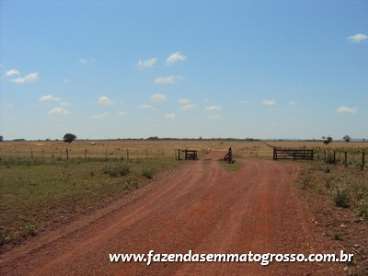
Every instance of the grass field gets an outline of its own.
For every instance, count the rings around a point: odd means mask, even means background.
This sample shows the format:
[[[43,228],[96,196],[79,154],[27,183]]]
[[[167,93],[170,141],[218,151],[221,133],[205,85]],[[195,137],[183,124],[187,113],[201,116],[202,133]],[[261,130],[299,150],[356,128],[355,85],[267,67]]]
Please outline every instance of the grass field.
[[[74,215],[87,212],[112,200],[131,190],[137,189],[146,183],[160,170],[171,168],[177,164],[174,159],[144,159],[131,161],[113,160],[94,160],[44,161],[40,160],[34,161],[15,160],[1,161],[0,167],[0,244],[17,242],[29,236],[34,235],[51,224],[64,222],[68,220]]]
[[[4,142],[0,143],[0,158],[21,158],[30,159],[34,158],[53,159],[66,159],[66,148],[69,153],[69,158],[80,158],[131,159],[136,159],[175,158],[175,149],[194,149],[198,150],[200,155],[205,154],[209,149],[214,150],[226,150],[230,145],[234,150],[234,154],[240,157],[249,158],[249,157],[262,158],[268,158],[272,157],[272,147],[312,148],[319,151],[328,150],[334,150],[354,152],[368,150],[368,142],[351,142],[349,143],[338,141],[325,146],[322,142],[314,141],[309,142],[303,141],[252,141],[230,140],[135,140],[92,140],[84,141],[82,140],[67,144],[61,141],[38,141]]]

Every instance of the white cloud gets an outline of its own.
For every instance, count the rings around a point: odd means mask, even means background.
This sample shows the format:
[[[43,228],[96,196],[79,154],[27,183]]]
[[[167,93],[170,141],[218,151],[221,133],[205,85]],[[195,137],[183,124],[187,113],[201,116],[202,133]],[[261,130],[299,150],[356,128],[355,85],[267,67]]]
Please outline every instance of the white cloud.
[[[169,120],[174,120],[176,118],[176,114],[174,113],[168,113],[164,114],[164,117]]]
[[[154,83],[161,85],[168,85],[175,84],[178,79],[180,78],[179,76],[172,75],[168,76],[158,77],[154,79]]]
[[[5,72],[5,77],[9,77],[8,78],[20,76],[20,74],[19,70],[15,69],[11,69]]]
[[[191,101],[189,99],[185,98],[180,98],[182,99],[178,99],[180,100],[178,101],[180,105],[186,105],[191,103]]]
[[[267,99],[265,100],[264,100],[260,103],[263,105],[267,107],[271,107],[276,105],[276,101],[272,99]]]
[[[109,114],[109,112],[106,112],[97,114],[91,116],[92,119],[102,119],[108,116]]]
[[[180,106],[180,108],[184,111],[188,111],[194,108],[194,104],[188,99],[184,98],[181,99],[180,98],[178,102]]]
[[[48,113],[48,114],[53,115],[67,115],[71,113],[66,109],[62,107],[54,107],[56,108],[52,108]]]
[[[137,66],[141,69],[151,68],[152,67],[157,63],[158,59],[154,57],[144,60],[140,59],[139,60],[137,64]]]
[[[39,99],[40,102],[53,102],[58,101],[61,99],[52,95],[44,95],[46,96],[41,96]]]
[[[80,58],[79,61],[82,65],[83,64],[93,63],[97,60],[94,58]]]
[[[112,101],[106,96],[103,96],[99,97],[97,101],[100,106],[106,107],[112,104]]]
[[[348,39],[352,41],[352,42],[359,43],[363,41],[368,40],[368,35],[360,33],[358,33],[354,35],[348,37]]]
[[[67,102],[63,101],[65,102],[60,102],[60,106],[65,106],[63,107],[70,106],[70,104],[71,103]]]
[[[161,103],[166,101],[167,99],[166,95],[158,93],[154,94],[151,97],[151,101],[155,103]]]
[[[19,78],[12,79],[12,81],[18,84],[24,84],[26,83],[37,82],[35,81],[39,80],[39,74],[38,72],[34,72],[32,73],[31,73],[22,77],[17,77]]]
[[[157,109],[153,106],[149,104],[143,104],[138,107],[142,109],[148,109],[155,110]]]
[[[356,108],[352,107],[342,106],[339,107],[335,110],[339,113],[355,113],[357,111]]]
[[[220,106],[214,105],[210,105],[212,106],[207,106],[205,107],[206,111],[221,111],[222,109],[222,107]]]
[[[166,60],[167,64],[173,64],[179,62],[184,61],[188,58],[185,55],[178,51],[177,52],[170,54]]]

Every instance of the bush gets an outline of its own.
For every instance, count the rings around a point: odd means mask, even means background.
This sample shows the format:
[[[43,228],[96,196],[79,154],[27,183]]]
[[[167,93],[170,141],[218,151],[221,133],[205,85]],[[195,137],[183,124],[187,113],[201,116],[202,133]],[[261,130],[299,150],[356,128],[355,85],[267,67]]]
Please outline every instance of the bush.
[[[366,219],[368,219],[368,197],[367,199],[361,202],[360,203],[358,207],[359,215],[360,216]]]
[[[149,179],[152,179],[153,177],[154,172],[153,169],[149,168],[145,168],[144,170],[143,168],[142,175],[143,176]]]
[[[0,246],[4,245],[7,241],[7,236],[4,230],[3,232],[0,228]]]
[[[334,234],[334,239],[338,241],[342,241],[343,239],[341,235],[337,233]]]
[[[347,191],[348,190],[342,190],[338,189],[336,192],[334,199],[335,203],[337,207],[346,208],[350,207],[350,200],[349,195]]]
[[[30,223],[27,223],[24,227],[24,231],[26,236],[31,235],[31,236],[35,236],[37,231],[35,230],[37,230],[35,225]]]
[[[129,174],[130,172],[130,167],[126,164],[113,164],[115,165],[110,164],[110,165],[105,166],[104,170],[104,174],[107,174],[112,177],[125,176]]]

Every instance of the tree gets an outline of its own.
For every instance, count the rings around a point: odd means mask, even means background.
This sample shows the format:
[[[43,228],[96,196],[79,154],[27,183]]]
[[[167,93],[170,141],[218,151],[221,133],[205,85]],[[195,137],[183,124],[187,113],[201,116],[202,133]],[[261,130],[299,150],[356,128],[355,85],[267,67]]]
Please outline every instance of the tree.
[[[330,144],[333,140],[333,138],[329,136],[328,137],[324,137],[323,135],[322,140],[323,138],[323,143],[326,145]]]
[[[159,140],[159,137],[157,136],[150,136],[152,137],[148,137],[147,140]]]
[[[71,133],[66,133],[63,138],[63,141],[70,144],[71,143],[75,140],[76,140],[77,136]]]
[[[351,137],[349,135],[345,135],[343,138],[344,141],[346,142],[350,142],[351,141]]]
[[[4,139],[3,136],[0,136],[0,141],[1,143]]]

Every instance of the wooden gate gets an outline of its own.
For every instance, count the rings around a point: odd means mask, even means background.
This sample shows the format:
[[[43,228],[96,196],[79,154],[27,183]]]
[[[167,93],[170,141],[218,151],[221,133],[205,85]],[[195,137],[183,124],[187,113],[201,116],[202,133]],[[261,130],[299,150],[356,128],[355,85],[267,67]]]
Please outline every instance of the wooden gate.
[[[273,148],[273,158],[274,160],[283,159],[302,160],[313,160],[314,158],[314,151],[310,149],[295,149],[277,148]]]
[[[177,150],[177,154],[176,156],[177,160],[182,160],[182,158],[181,154],[184,153],[184,160],[198,160],[198,151],[196,150],[189,150],[187,149],[183,150],[179,149]]]

